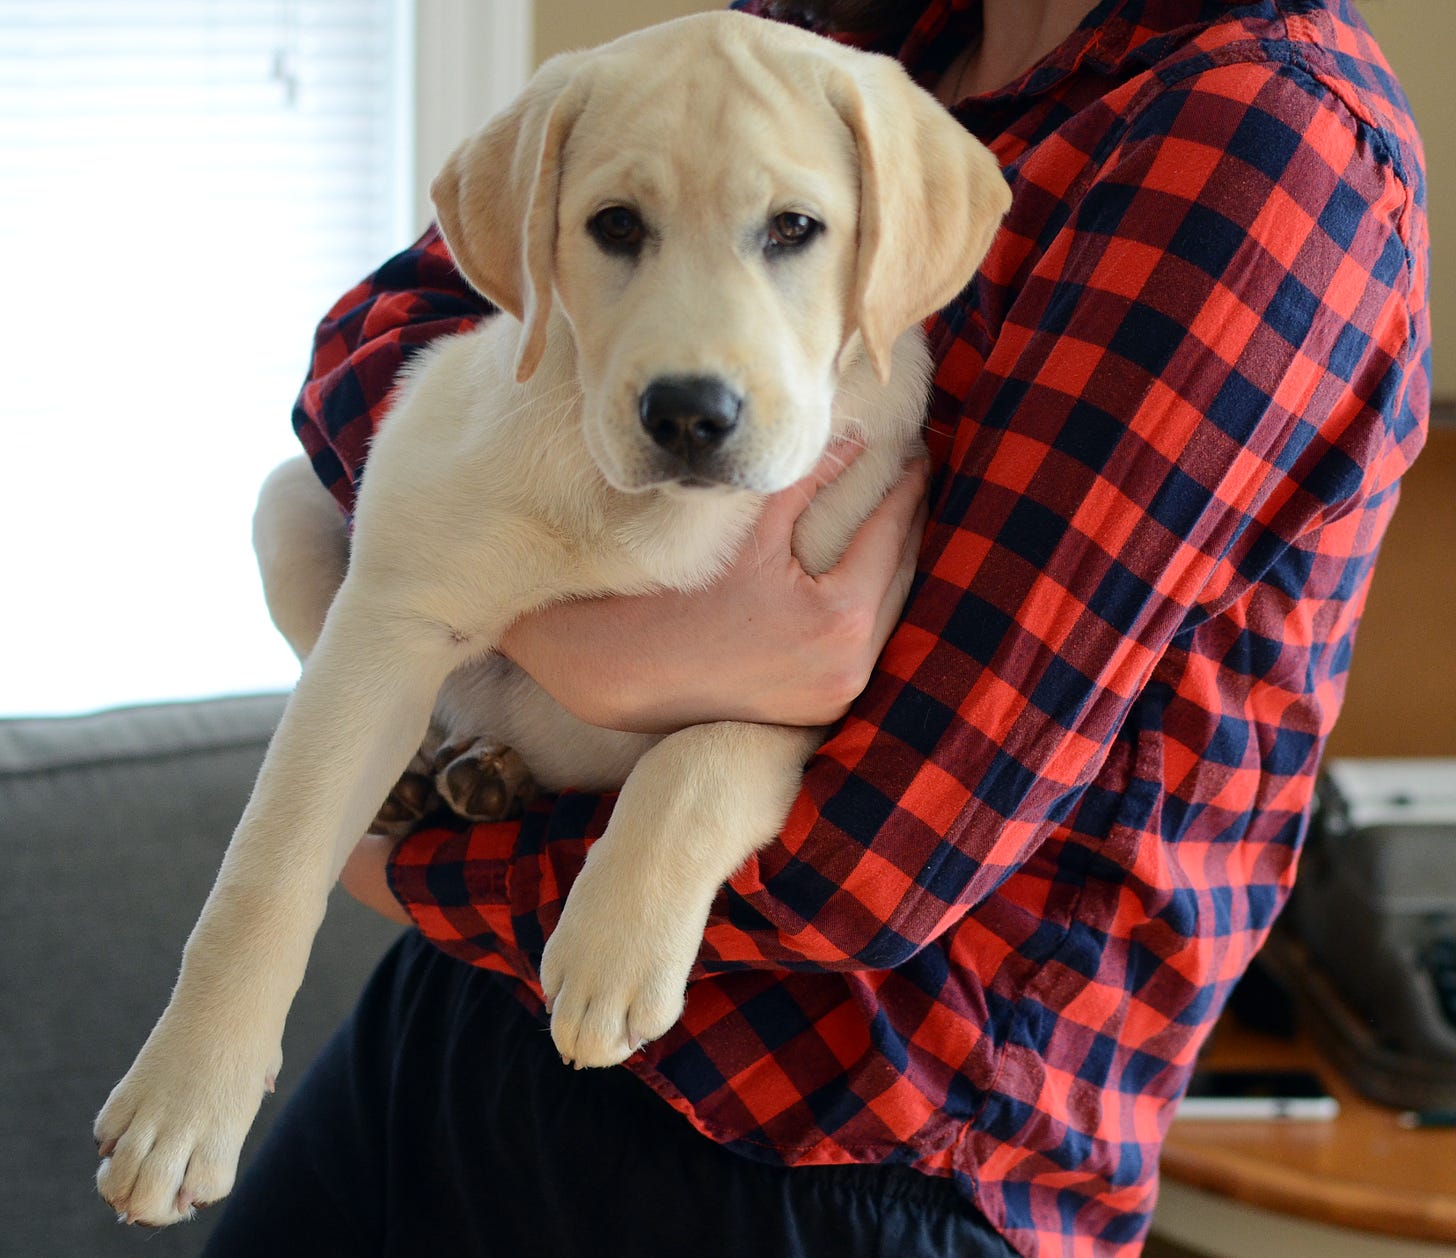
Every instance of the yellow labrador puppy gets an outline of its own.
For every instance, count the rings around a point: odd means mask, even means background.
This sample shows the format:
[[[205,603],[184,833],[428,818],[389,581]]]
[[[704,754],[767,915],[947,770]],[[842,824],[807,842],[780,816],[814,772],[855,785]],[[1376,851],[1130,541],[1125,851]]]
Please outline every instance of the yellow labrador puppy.
[[[742,14],[714,13],[681,20],[546,64],[518,101],[454,154],[432,188],[442,230],[463,274],[510,315],[438,345],[414,370],[372,450],[347,563],[333,511],[296,467],[277,476],[260,505],[260,553],[277,619],[307,662],[184,956],[170,1004],[97,1119],[100,1193],[128,1220],[166,1225],[230,1190],[241,1142],[279,1066],[282,1030],[330,890],[345,859],[435,718],[448,734],[486,734],[519,750],[543,787],[623,788],[611,822],[572,889],[541,963],[556,1045],[578,1065],[615,1064],[675,1023],[715,890],[746,857],[778,832],[821,732],[721,722],[654,739],[593,729],[571,719],[491,649],[514,618],[555,599],[705,584],[730,560],[768,496],[807,474],[836,434],[862,439],[867,450],[816,498],[796,529],[795,552],[811,572],[829,567],[918,446],[928,359],[916,325],[964,287],[1010,201],[995,160],[892,62]]]

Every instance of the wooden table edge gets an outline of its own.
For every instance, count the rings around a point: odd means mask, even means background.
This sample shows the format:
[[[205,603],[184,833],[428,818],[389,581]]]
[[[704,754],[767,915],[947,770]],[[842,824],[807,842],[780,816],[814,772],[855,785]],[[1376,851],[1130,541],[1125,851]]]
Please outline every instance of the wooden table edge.
[[[1243,1152],[1207,1147],[1193,1148],[1171,1134],[1161,1157],[1161,1175],[1190,1187],[1203,1189],[1235,1201],[1307,1220],[1395,1237],[1451,1243],[1456,1240],[1456,1195],[1376,1188],[1350,1180],[1320,1176],[1272,1163],[1263,1163],[1251,1168]],[[1184,1139],[1211,1126],[1188,1120],[1177,1134]]]

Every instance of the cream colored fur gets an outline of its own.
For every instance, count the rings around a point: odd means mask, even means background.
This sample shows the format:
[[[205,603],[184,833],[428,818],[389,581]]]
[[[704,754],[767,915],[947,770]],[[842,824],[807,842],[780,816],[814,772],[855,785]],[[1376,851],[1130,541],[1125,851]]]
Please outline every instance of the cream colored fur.
[[[435,716],[448,731],[489,735],[518,749],[543,787],[623,788],[610,824],[571,891],[541,963],[556,1045],[578,1065],[615,1064],[675,1023],[715,890],[749,854],[778,833],[820,732],[722,722],[655,739],[595,729],[571,718],[491,647],[521,613],[561,598],[704,584],[736,553],[767,495],[808,474],[835,433],[862,439],[866,452],[813,500],[795,535],[795,551],[810,571],[828,568],[918,446],[928,360],[915,326],[967,283],[1009,201],[994,160],[892,63],[751,17],[703,14],[546,64],[519,102],[455,153],[433,188],[443,230],[464,275],[508,312],[423,354],[374,444],[348,549],[338,517],[302,462],[284,466],[264,486],[254,534],[273,618],[307,662],[184,956],[170,1004],[96,1121],[102,1194],[126,1219],[164,1225],[230,1190],[241,1142],[280,1063],[283,1025],[337,873]],[[685,487],[638,420],[639,395],[655,377],[713,374],[743,395],[742,417],[707,487]],[[635,207],[650,230],[636,258],[605,253],[586,226],[608,204]],[[783,212],[808,214],[826,229],[802,250],[769,257],[764,231]]]

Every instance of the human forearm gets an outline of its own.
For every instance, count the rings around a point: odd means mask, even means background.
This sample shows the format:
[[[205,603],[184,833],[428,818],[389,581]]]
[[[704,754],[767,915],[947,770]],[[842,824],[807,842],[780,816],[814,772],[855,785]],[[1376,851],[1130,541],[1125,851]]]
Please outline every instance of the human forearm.
[[[899,614],[911,580],[924,522],[925,465],[916,463],[861,528],[840,565],[823,577],[810,577],[794,561],[789,549],[793,526],[816,488],[812,480],[771,501],[764,523],[726,579],[705,592],[594,600],[560,605],[538,614],[506,636],[505,649],[580,716],[603,726],[657,731],[718,720],[744,720],[777,724],[828,725],[841,718],[863,686]],[[389,884],[388,870],[395,842],[369,835],[358,844],[339,881],[357,901],[394,921],[409,922]],[[467,822],[444,822],[463,837],[470,829]],[[837,456],[820,469],[826,477]]]
[[[390,920],[405,925],[411,925],[413,920],[394,895],[389,885],[387,869],[396,841],[375,835],[366,835],[355,847],[340,874],[339,884],[343,890],[363,906]]]
[[[843,717],[865,685],[899,615],[911,582],[924,523],[925,465],[914,464],[876,512],[863,524],[841,562],[827,573],[812,576],[799,565],[790,548],[794,523],[838,459],[835,455],[814,476],[771,500],[763,519],[727,573],[705,590],[559,604],[518,621],[506,635],[501,649],[575,716],[602,727],[657,733],[720,720],[811,726],[831,725]]]

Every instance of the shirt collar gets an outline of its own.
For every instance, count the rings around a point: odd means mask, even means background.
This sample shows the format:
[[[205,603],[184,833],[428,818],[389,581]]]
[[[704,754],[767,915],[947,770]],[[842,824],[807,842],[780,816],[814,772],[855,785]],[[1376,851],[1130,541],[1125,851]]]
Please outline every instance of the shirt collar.
[[[1247,0],[1100,0],[1074,31],[1059,46],[1013,82],[981,99],[1031,95],[1049,91],[1071,74],[1083,68],[1118,78],[1158,61],[1166,52],[1170,38],[1179,41],[1227,12],[1236,2],[1249,9],[1273,8],[1272,0],[1251,3]],[[925,86],[932,85],[966,43],[979,37],[983,0],[931,0],[899,49],[880,49],[895,54],[915,79]]]

